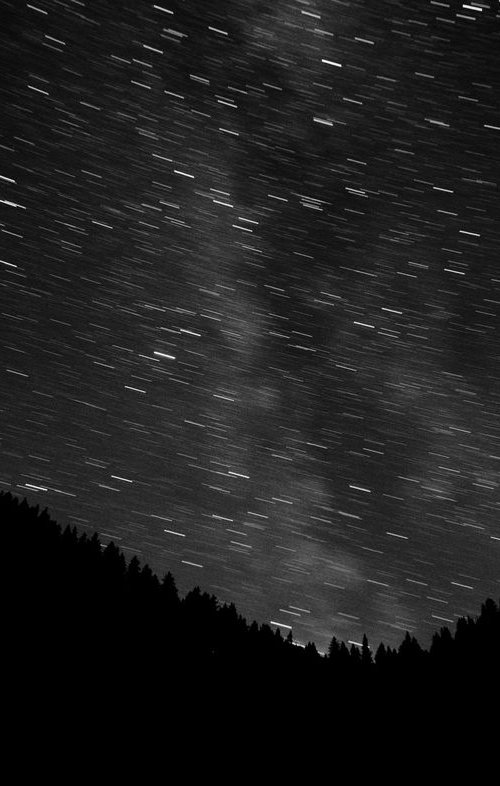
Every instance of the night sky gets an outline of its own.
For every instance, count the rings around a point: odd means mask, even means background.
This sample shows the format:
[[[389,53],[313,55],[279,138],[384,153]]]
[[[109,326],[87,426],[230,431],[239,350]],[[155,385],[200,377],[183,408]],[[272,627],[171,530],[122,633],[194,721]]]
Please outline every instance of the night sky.
[[[331,638],[398,644],[408,629],[426,646],[435,630],[464,614],[476,615],[484,598],[500,594],[500,10],[496,0],[468,4],[430,0],[170,0],[157,4],[138,0],[0,0],[0,488],[48,509],[57,522],[99,532],[161,573],[171,570],[182,594],[197,584],[252,619],[292,627],[296,641],[314,640],[322,650]]]

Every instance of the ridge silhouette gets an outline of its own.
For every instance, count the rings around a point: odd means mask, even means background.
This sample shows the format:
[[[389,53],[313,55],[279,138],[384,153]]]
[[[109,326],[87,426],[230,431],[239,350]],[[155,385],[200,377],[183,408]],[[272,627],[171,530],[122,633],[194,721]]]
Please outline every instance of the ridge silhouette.
[[[296,734],[299,727],[319,740],[325,730],[352,746],[383,729],[397,735],[399,720],[437,728],[439,718],[478,712],[498,695],[500,654],[500,606],[490,597],[482,604],[478,618],[459,618],[454,633],[445,627],[435,633],[428,651],[408,632],[397,649],[381,644],[373,655],[365,634],[361,647],[348,646],[333,635],[327,654],[321,655],[311,641],[304,647],[295,645],[291,631],[286,638],[266,624],[250,623],[239,614],[234,604],[223,604],[196,586],[181,599],[170,571],[161,580],[134,556],[128,562],[114,542],[103,547],[97,534],[90,536],[68,526],[64,530],[39,506],[33,507],[9,493],[0,493],[0,517],[7,581],[6,605],[8,674],[15,693],[14,713],[28,706],[35,716],[44,717],[43,707],[56,707],[59,718],[94,728],[106,718],[114,730],[124,723],[164,724],[205,724],[223,723],[224,729],[232,718],[243,718],[279,735]],[[359,731],[360,715],[376,719],[376,724]]]

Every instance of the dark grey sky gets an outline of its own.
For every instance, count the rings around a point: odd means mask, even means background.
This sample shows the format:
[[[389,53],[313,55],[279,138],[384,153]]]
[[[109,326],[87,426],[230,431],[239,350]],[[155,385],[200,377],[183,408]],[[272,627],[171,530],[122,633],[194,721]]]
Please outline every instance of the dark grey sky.
[[[48,507],[58,521],[96,529],[161,571],[172,570],[183,592],[196,584],[237,605],[248,617],[293,626],[295,638],[325,645],[330,637],[398,643],[407,628],[426,644],[433,630],[500,594],[500,363],[499,333],[500,21],[497,3],[279,1],[173,2],[38,0],[25,4],[0,0],[2,53],[0,179],[1,218],[0,251],[0,487]]]

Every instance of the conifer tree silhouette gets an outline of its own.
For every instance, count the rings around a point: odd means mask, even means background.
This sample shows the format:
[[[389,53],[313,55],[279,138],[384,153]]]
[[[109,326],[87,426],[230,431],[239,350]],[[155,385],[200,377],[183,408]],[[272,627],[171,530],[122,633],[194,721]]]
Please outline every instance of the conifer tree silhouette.
[[[369,646],[368,639],[365,633],[362,640],[361,663],[365,670],[369,668],[372,664],[372,654],[371,650]]]

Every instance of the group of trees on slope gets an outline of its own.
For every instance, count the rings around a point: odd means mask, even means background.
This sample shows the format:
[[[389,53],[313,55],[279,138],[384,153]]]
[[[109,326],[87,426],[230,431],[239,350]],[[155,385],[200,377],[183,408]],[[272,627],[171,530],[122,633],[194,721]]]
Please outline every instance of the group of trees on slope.
[[[221,679],[261,678],[282,689],[299,683],[340,694],[356,690],[400,690],[402,685],[416,688],[469,683],[497,678],[500,659],[500,607],[493,599],[486,599],[477,618],[459,618],[454,633],[445,627],[435,633],[429,651],[422,648],[414,636],[408,632],[397,649],[380,645],[374,655],[364,635],[362,648],[332,638],[327,655],[321,655],[313,643],[296,647],[291,633],[285,638],[267,624],[248,623],[232,604],[221,604],[216,597],[195,587],[181,599],[171,572],[160,579],[134,556],[129,562],[113,542],[103,547],[97,534],[90,537],[68,526],[64,530],[43,511],[7,493],[0,493],[0,518],[10,575],[7,607],[16,664],[35,680],[63,678],[69,686],[78,674],[78,681],[104,678],[121,684],[156,688],[161,685]]]

